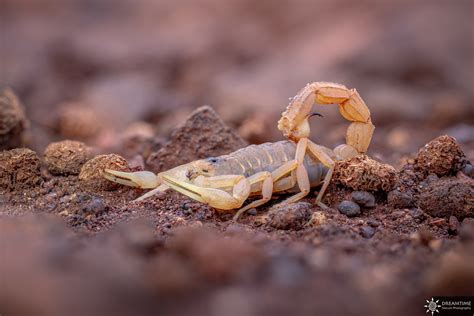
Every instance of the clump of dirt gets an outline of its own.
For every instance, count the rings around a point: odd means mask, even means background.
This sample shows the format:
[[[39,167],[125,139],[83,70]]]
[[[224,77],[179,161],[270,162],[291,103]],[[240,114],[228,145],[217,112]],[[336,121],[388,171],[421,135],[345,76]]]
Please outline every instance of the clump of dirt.
[[[82,166],[79,176],[79,179],[85,184],[88,189],[96,190],[100,190],[111,191],[116,189],[121,186],[115,183],[108,180],[103,177],[103,169],[109,169],[121,171],[131,171],[131,170],[126,160],[122,157],[118,155],[114,154],[109,154],[107,155],[99,155],[88,161]]]
[[[4,89],[0,95],[0,150],[16,148],[23,144],[23,132],[28,126],[28,121],[25,115],[23,107],[15,93],[10,89]]]
[[[268,225],[276,229],[289,230],[289,229],[296,230],[302,229],[308,222],[311,216],[311,209],[312,205],[309,203],[301,202],[300,202],[287,205],[283,204],[278,204],[272,207],[269,212]]]
[[[48,145],[44,153],[44,159],[48,170],[51,174],[58,175],[75,175],[79,174],[84,163],[91,158],[91,149],[83,143],[78,141],[64,140],[65,141],[55,142]]]
[[[0,189],[13,191],[14,190],[20,190],[36,186],[42,182],[42,179],[40,175],[40,160],[35,151],[24,148],[19,148],[0,152]]]
[[[212,156],[217,156],[229,153],[238,149],[246,146],[247,144],[237,133],[226,125],[212,108],[208,106],[202,106],[194,111],[181,126],[177,127],[172,133],[170,137],[170,141],[166,144],[157,152],[151,155],[147,161],[149,168],[156,172],[167,170],[174,167],[194,160],[201,159]]]
[[[465,155],[459,145],[454,138],[446,135],[437,138],[431,141],[420,150],[415,160],[416,168],[425,174],[433,173],[439,176],[451,175],[462,169],[465,159]]]
[[[463,176],[458,178],[443,178],[439,180],[428,183],[426,187],[423,188],[418,196],[418,204],[421,209],[435,217],[447,217],[454,216],[461,220],[467,217],[474,217],[474,180],[466,176]]]
[[[60,105],[58,110],[57,127],[59,134],[66,138],[75,139],[87,139],[97,135],[102,128],[101,122],[96,111],[95,111],[86,105],[81,103],[76,103],[65,103]]]
[[[334,170],[333,181],[353,190],[360,191],[390,191],[393,187],[397,178],[397,173],[394,167],[374,160],[365,155],[360,155],[349,159],[337,162]]]

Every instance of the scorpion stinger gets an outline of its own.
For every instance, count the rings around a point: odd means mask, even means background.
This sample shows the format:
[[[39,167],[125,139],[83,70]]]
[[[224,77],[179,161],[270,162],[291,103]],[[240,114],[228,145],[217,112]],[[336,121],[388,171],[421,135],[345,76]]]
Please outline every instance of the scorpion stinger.
[[[306,85],[291,101],[278,123],[278,127],[283,133],[287,137],[294,142],[299,143],[306,139],[305,143],[310,154],[323,163],[329,170],[324,180],[324,183],[317,197],[316,201],[319,205],[324,206],[321,201],[325,191],[331,179],[335,163],[335,160],[347,159],[366,152],[368,148],[375,128],[371,121],[369,109],[356,90],[347,88],[343,85],[329,82],[315,82]],[[338,104],[341,115],[346,119],[352,122],[349,127],[346,133],[346,144],[340,145],[332,151],[322,146],[315,144],[307,138],[310,136],[310,127],[307,119],[311,116],[310,111],[314,103],[327,104]]]

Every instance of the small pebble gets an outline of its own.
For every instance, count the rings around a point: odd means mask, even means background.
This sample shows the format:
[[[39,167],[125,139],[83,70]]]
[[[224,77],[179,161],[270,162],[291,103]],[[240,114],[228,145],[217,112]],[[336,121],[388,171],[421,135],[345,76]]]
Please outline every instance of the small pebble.
[[[248,210],[247,213],[248,215],[252,215],[253,216],[257,215],[257,211],[256,208],[252,208]]]
[[[471,164],[469,163],[467,164],[463,167],[462,172],[466,175],[472,178],[474,177],[474,166]]]
[[[352,201],[350,201],[344,200],[346,201],[342,201],[337,207],[338,210],[343,214],[344,214],[349,217],[353,217],[358,215],[361,213],[359,205]]]
[[[367,238],[372,238],[374,236],[375,232],[375,228],[370,226],[363,226],[360,230],[362,237]]]
[[[367,208],[371,208],[375,207],[375,199],[374,195],[366,191],[353,191],[351,195],[353,201],[359,205],[359,206]]]
[[[98,214],[103,212],[106,208],[106,206],[102,198],[96,197],[95,197],[88,203],[87,203],[83,209],[84,213],[89,214]]]
[[[429,174],[426,178],[425,180],[428,184],[431,183],[435,182],[439,180],[439,177],[435,174]]]
[[[413,206],[415,201],[413,195],[407,192],[402,192],[396,189],[389,192],[387,198],[388,203],[395,208],[408,208]]]

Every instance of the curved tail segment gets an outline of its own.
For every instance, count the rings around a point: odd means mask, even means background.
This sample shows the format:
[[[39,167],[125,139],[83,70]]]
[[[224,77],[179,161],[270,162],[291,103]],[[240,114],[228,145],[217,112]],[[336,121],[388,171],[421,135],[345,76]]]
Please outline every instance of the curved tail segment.
[[[291,101],[287,107],[278,123],[278,129],[283,132],[284,136],[298,144],[302,151],[307,152],[329,168],[329,169],[316,201],[319,205],[324,206],[321,201],[324,193],[331,179],[335,163],[333,159],[347,159],[366,152],[370,144],[372,137],[375,128],[371,121],[370,112],[367,106],[355,89],[349,89],[343,85],[335,83],[325,82],[314,82],[306,85]],[[340,145],[333,150],[334,154],[330,157],[324,147],[316,144],[309,140],[310,132],[310,126],[308,120],[312,113],[312,108],[315,103],[324,104],[334,104],[338,105],[340,113],[345,119],[352,122],[346,132],[346,144]]]

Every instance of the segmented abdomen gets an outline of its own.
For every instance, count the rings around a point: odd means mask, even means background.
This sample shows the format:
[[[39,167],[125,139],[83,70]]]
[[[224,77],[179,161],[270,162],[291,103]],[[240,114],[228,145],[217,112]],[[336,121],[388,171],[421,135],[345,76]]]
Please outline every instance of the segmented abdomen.
[[[280,141],[273,143],[266,143],[258,145],[251,145],[224,156],[220,157],[220,168],[221,166],[220,174],[241,174],[248,177],[258,172],[265,171],[272,172],[288,161],[295,159],[296,148],[296,144],[290,141]],[[304,164],[307,170],[312,186],[318,185],[324,176],[327,170],[320,162],[307,155],[305,157]]]

